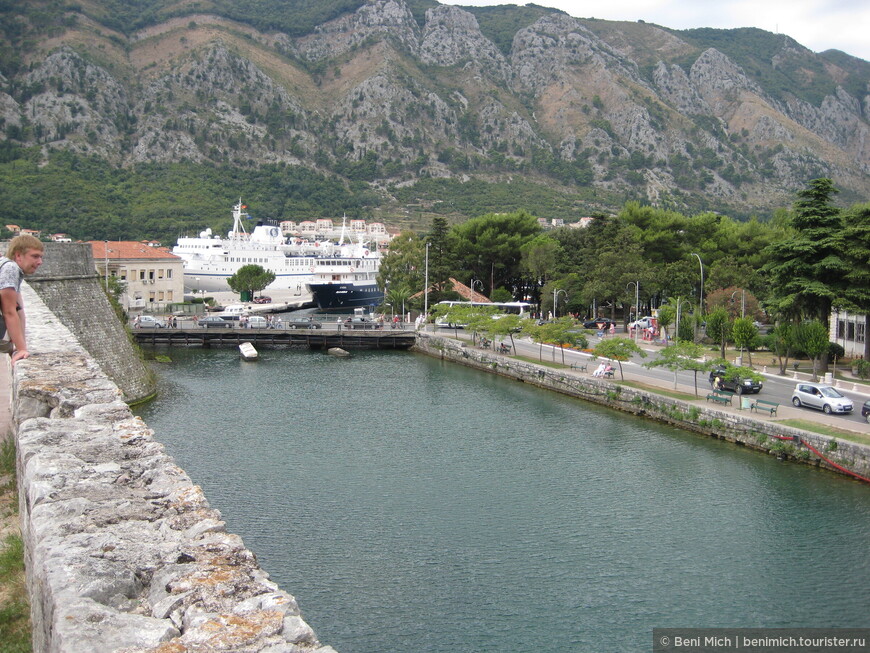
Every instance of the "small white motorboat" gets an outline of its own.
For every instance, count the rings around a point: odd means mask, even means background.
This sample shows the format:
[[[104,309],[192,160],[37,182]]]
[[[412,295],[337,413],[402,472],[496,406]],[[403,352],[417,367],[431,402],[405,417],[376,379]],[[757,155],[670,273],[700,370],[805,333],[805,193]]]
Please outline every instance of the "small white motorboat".
[[[240,354],[243,360],[249,361],[253,361],[258,360],[259,355],[257,351],[253,345],[249,342],[244,342],[239,345]]]

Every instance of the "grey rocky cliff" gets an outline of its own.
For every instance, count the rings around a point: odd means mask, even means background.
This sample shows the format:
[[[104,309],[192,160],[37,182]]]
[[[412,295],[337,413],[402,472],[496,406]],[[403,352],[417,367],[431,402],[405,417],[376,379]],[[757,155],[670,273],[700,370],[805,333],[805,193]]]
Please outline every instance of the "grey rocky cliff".
[[[377,189],[433,173],[464,178],[483,166],[495,179],[523,166],[538,174],[550,174],[532,163],[537,152],[584,170],[577,182],[657,200],[663,194],[695,194],[753,205],[780,202],[806,181],[808,174],[834,176],[855,194],[870,194],[870,148],[867,93],[857,97],[840,83],[819,102],[768,89],[730,57],[715,48],[697,49],[655,25],[594,31],[597,23],[550,13],[516,32],[507,57],[485,36],[473,14],[459,7],[439,6],[428,10],[420,26],[403,0],[370,0],[358,9],[323,24],[306,36],[259,32],[224,18],[196,15],[196,20],[174,19],[130,37],[126,59],[108,68],[100,57],[60,44],[18,79],[0,79],[0,113],[8,136],[49,149],[68,149],[104,157],[118,165],[175,160],[252,165],[281,162],[344,174],[364,160],[368,179]],[[811,56],[787,39],[770,64],[785,69],[793,58]]]

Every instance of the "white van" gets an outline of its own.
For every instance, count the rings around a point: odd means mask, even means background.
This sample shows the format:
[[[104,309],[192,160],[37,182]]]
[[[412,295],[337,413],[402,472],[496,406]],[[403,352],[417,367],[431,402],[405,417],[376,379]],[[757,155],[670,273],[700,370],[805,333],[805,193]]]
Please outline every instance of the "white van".
[[[258,315],[252,315],[247,318],[247,328],[268,328],[268,321],[265,317]]]

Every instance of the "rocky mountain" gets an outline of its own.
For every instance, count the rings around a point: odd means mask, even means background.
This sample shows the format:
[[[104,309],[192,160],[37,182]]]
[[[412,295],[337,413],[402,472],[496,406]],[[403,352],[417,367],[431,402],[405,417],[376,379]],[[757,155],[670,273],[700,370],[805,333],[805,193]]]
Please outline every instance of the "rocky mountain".
[[[141,0],[126,9],[139,12],[137,21],[119,14],[118,3],[102,0],[79,4],[37,0],[0,6],[5,45],[0,46],[0,139],[6,147],[40,145],[44,156],[57,148],[97,157],[123,168],[149,162],[184,161],[251,168],[274,162],[303,167],[371,186],[387,204],[425,178],[508,183],[520,177],[534,185],[578,197],[565,219],[593,210],[612,210],[631,198],[679,210],[713,209],[740,215],[788,204],[809,178],[832,177],[848,201],[865,201],[870,194],[870,64],[840,52],[813,53],[788,37],[753,29],[676,31],[651,24],[582,19],[539,7],[462,8],[408,0],[370,0],[334,5],[329,19],[300,31],[289,2],[284,24],[236,16],[219,2],[176,3]],[[430,205],[439,199],[421,190],[418,199]]]

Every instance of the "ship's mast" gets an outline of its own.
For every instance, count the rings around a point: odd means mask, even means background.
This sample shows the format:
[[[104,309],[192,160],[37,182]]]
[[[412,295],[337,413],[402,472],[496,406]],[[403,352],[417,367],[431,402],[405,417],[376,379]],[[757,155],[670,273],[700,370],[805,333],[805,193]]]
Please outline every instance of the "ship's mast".
[[[249,214],[242,209],[248,208],[242,204],[242,201],[240,197],[238,204],[233,207],[233,217],[234,221],[232,230],[229,235],[231,240],[248,240],[248,234],[243,223],[242,217],[247,218]]]

